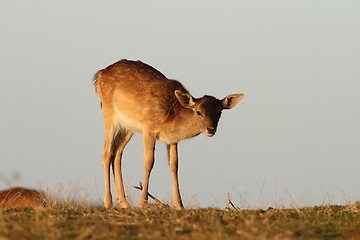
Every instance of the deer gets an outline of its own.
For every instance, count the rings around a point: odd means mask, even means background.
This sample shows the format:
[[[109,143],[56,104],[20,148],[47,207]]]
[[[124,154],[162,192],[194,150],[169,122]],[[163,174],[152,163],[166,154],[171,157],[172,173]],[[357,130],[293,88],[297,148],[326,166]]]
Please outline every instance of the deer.
[[[168,159],[171,173],[173,194],[173,206],[177,209],[184,209],[180,193],[178,178],[178,144],[180,140],[191,138],[203,133],[210,137],[215,134],[221,114],[223,109],[232,109],[243,97],[244,93],[231,94],[220,100],[212,96],[206,95],[200,98],[194,98],[179,81],[170,79],[154,68],[140,61],[123,59],[97,72],[94,77],[94,84],[96,92],[100,100],[101,109],[104,121],[105,139],[102,163],[105,182],[104,207],[107,209],[113,207],[110,182],[110,168],[112,167],[115,185],[117,205],[121,208],[129,208],[125,195],[122,174],[122,156],[125,147],[135,133],[142,133],[144,154],[144,178],[139,203],[140,208],[148,205],[149,178],[155,161],[154,154],[157,139],[167,145]]]
[[[37,209],[42,209],[46,207],[47,205],[47,200],[45,196],[42,192],[36,190],[18,187],[14,188],[11,188],[6,190],[0,191],[0,209],[15,209],[13,208],[22,209],[26,208]]]

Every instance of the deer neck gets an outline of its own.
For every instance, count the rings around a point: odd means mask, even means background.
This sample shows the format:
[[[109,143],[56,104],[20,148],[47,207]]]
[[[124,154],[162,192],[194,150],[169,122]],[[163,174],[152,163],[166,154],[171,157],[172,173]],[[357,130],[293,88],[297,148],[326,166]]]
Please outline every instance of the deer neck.
[[[171,112],[167,120],[164,124],[164,128],[160,133],[159,139],[164,142],[169,144],[172,143],[176,143],[181,140],[190,138],[194,137],[198,135],[202,132],[200,127],[198,123],[194,117],[194,114],[192,110],[181,107],[175,110],[175,112]]]

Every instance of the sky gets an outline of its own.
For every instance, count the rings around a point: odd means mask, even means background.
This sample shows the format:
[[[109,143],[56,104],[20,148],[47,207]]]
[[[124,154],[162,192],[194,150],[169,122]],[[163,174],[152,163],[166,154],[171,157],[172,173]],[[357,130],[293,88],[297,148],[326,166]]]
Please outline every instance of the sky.
[[[38,188],[48,191],[66,191],[85,196],[93,203],[101,205],[104,192],[101,158],[104,139],[103,121],[99,101],[92,84],[93,75],[99,70],[123,58],[143,61],[159,70],[169,78],[180,80],[195,98],[210,94],[220,98],[232,93],[244,93],[245,97],[235,108],[223,112],[216,135],[210,139],[203,135],[179,142],[179,174],[180,188],[185,207],[226,207],[229,196],[234,204],[242,208],[295,207],[329,204],[344,204],[360,200],[359,174],[360,164],[360,70],[360,1],[309,0],[299,1],[278,0],[270,1],[227,0],[223,1],[88,1],[2,0],[0,10],[0,110],[0,189],[15,186]],[[143,180],[143,148],[141,135],[136,134],[128,145],[123,156],[123,172],[125,188],[131,204],[137,206],[139,192],[131,187]],[[157,142],[156,158],[150,181],[150,192],[164,202],[172,202],[171,180],[164,143]]]

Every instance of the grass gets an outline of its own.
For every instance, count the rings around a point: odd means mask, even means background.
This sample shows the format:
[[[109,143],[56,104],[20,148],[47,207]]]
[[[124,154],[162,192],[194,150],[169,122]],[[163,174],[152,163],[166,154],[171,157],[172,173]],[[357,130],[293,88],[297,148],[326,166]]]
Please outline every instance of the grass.
[[[106,210],[101,207],[70,203],[54,203],[47,210],[37,211],[28,209],[0,211],[0,240],[10,240],[14,239],[21,240],[34,239],[38,240],[67,239],[198,239],[311,239],[360,239],[360,204],[356,203],[343,206],[336,206],[332,205],[291,209],[243,210],[206,208],[190,209],[178,211],[164,205],[152,205],[144,209],[135,208],[131,209],[112,209]]]

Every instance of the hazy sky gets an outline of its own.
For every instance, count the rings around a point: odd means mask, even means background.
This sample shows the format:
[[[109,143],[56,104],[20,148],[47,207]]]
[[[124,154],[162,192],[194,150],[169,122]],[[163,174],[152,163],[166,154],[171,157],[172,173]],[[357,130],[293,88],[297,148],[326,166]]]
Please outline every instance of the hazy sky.
[[[2,0],[0,10],[0,110],[0,175],[9,177],[16,171],[22,177],[15,185],[47,189],[79,185],[83,194],[87,192],[90,200],[100,204],[104,194],[103,173],[101,162],[104,137],[99,100],[91,82],[95,72],[122,58],[140,60],[153,66],[170,78],[179,80],[196,98],[209,93],[220,98],[232,93],[244,92],[246,97],[232,110],[224,112],[216,135],[212,139],[203,135],[179,143],[180,158],[179,167],[180,186],[185,207],[226,207],[228,192],[235,204],[242,207],[299,206],[360,200],[359,172],[360,168],[360,1],[288,1],[164,1],[24,1]],[[137,204],[139,192],[131,187],[143,179],[143,149],[141,136],[136,134],[125,150],[123,164],[125,187],[132,203]],[[165,144],[158,142],[155,165],[150,182],[150,192],[167,203],[172,200],[171,179],[166,157]],[[0,179],[0,188],[8,187]]]

